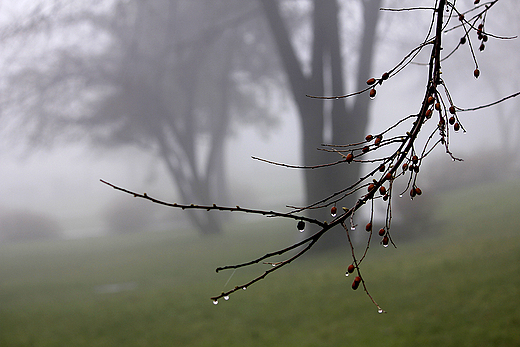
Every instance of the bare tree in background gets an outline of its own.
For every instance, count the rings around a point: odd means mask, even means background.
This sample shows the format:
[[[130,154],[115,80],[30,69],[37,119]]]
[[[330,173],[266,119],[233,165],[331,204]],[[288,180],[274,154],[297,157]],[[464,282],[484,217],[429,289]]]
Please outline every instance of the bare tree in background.
[[[377,26],[379,19],[381,0],[359,0],[363,20],[359,24],[362,35],[358,48],[341,44],[352,41],[341,36],[341,26],[339,20],[340,6],[337,0],[315,0],[311,2],[311,10],[309,15],[311,23],[310,61],[306,70],[305,62],[299,59],[291,35],[291,28],[283,14],[280,3],[275,0],[260,0],[275,40],[281,62],[285,71],[293,97],[296,103],[302,126],[302,140],[303,165],[308,166],[323,164],[331,160],[330,153],[315,150],[324,143],[348,143],[361,137],[366,130],[369,116],[369,98],[357,98],[350,105],[344,100],[334,102],[330,108],[325,108],[323,102],[317,102],[305,95],[341,95],[345,94],[344,53],[348,55],[358,54],[357,71],[347,74],[355,79],[354,85],[356,90],[361,89],[372,69]],[[360,175],[360,166],[338,165],[327,170],[305,170],[305,182],[306,204],[309,205],[341,189],[345,181],[355,181]],[[344,236],[335,233],[335,237],[330,237],[321,242],[319,248],[327,249],[344,243]],[[310,217],[320,219],[326,218],[323,210],[311,209],[306,212]],[[354,203],[355,196],[347,198],[347,204]],[[330,179],[330,177],[342,177],[341,180]],[[331,134],[326,134],[327,124]]]
[[[5,28],[1,35],[7,58],[4,62],[7,77],[2,84],[1,117],[14,124],[31,146],[54,143],[56,136],[69,142],[87,136],[95,146],[107,148],[131,145],[149,152],[161,159],[179,193],[181,201],[199,203],[228,202],[225,168],[225,144],[233,114],[238,118],[267,123],[272,121],[274,108],[281,105],[279,81],[266,47],[249,41],[261,40],[263,27],[259,20],[260,9],[254,1],[166,1],[137,1],[93,2],[81,8],[64,1],[41,3],[24,20]],[[189,216],[193,224],[204,234],[218,234],[221,229],[219,215],[189,211]],[[267,106],[262,99],[267,99],[277,102]],[[258,99],[258,93],[268,95]]]
[[[459,76],[459,78],[479,78],[481,74],[475,47],[480,47],[489,40],[512,39],[487,32],[486,19],[499,0],[482,2],[475,0],[473,5],[457,6],[454,1],[436,0],[430,6],[407,8],[387,9],[387,11],[430,11],[431,21],[423,40],[401,60],[377,77],[368,78],[364,87],[354,93],[342,95],[305,97],[305,84],[299,87],[303,98],[311,108],[312,103],[320,104],[320,99],[343,99],[351,97],[375,98],[379,87],[383,84],[392,83],[392,78],[403,71],[413,63],[422,51],[427,51],[428,62],[424,64],[425,83],[423,98],[417,101],[417,113],[404,116],[393,125],[374,134],[368,134],[351,143],[323,145],[322,149],[336,154],[336,160],[323,164],[314,164],[300,167],[282,163],[266,162],[286,167],[297,167],[311,171],[323,170],[329,173],[323,177],[329,181],[341,181],[341,188],[327,196],[323,196],[305,206],[294,207],[288,212],[283,212],[217,205],[190,205],[164,202],[147,195],[128,190],[108,182],[103,182],[116,189],[156,203],[176,208],[215,211],[240,212],[295,220],[297,230],[306,235],[304,239],[289,246],[269,253],[247,262],[216,268],[217,272],[229,269],[236,269],[257,264],[268,266],[260,275],[245,283],[240,284],[211,298],[216,305],[221,298],[228,300],[231,294],[245,289],[304,255],[318,243],[324,235],[333,229],[342,230],[348,241],[352,262],[346,269],[346,276],[353,274],[352,288],[356,290],[361,286],[380,313],[384,312],[369,292],[361,270],[363,262],[367,256],[372,240],[377,238],[384,248],[394,244],[390,230],[392,222],[392,199],[405,194],[412,199],[420,197],[423,192],[416,181],[423,163],[434,148],[440,147],[455,161],[460,160],[450,151],[450,138],[455,134],[465,131],[460,118],[461,113],[490,107],[517,96],[520,92],[513,93],[494,102],[470,108],[459,107],[451,95],[441,65],[462,47],[469,47],[467,64],[473,65],[473,76]],[[358,219],[356,212],[368,205],[369,217],[360,223],[368,235],[366,245],[359,251],[352,241],[351,232],[356,228]],[[368,173],[361,177],[337,176],[334,168],[359,164],[369,165]],[[327,210],[331,217],[322,219],[305,216],[305,212],[314,209]],[[376,222],[374,204],[381,200],[386,206],[382,222]],[[448,46],[445,42],[445,34],[458,35],[455,47]],[[393,187],[396,180],[404,181],[406,188],[402,191]],[[321,137],[323,129],[316,124],[315,132]],[[294,60],[289,67],[296,69],[298,63]],[[318,231],[307,229],[308,224],[314,225]],[[264,1],[265,6],[275,5],[274,2]],[[343,127],[352,126],[347,119]],[[286,40],[280,47],[290,43]],[[348,203],[356,196],[353,204]],[[314,12],[322,12],[317,7]],[[322,78],[317,81],[320,86]]]

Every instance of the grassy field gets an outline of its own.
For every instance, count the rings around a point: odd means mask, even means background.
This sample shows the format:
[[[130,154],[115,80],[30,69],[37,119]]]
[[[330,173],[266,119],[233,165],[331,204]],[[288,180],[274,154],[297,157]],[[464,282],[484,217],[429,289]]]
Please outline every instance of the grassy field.
[[[372,295],[388,313],[380,315],[362,290],[353,291],[350,287],[352,278],[343,276],[349,261],[349,251],[344,250],[301,260],[249,288],[214,306],[209,298],[261,272],[264,266],[232,272],[214,273],[214,267],[245,260],[289,243],[297,232],[294,224],[271,221],[234,228],[221,238],[201,239],[191,236],[162,232],[115,237],[0,246],[0,346],[339,346],[346,345],[369,346],[520,346],[520,185],[519,181],[490,185],[442,195],[440,210],[432,211],[439,222],[438,236],[385,249],[374,243],[364,266],[364,275]],[[224,286],[232,273],[231,282]]]

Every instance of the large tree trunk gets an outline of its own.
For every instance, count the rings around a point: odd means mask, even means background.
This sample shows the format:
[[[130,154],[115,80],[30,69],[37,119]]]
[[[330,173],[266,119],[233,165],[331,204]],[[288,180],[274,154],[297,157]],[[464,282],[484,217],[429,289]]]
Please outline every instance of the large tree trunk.
[[[292,93],[299,111],[302,127],[302,142],[303,164],[309,166],[335,161],[339,158],[317,150],[324,141],[324,127],[326,120],[332,121],[332,143],[344,144],[361,140],[364,136],[369,114],[369,98],[365,94],[358,97],[349,109],[343,99],[335,100],[329,114],[325,115],[324,101],[305,97],[306,94],[315,95],[324,95],[325,91],[331,91],[333,95],[344,95],[343,66],[341,57],[338,18],[339,9],[336,0],[315,0],[313,14],[313,34],[311,72],[308,76],[304,75],[300,63],[297,58],[278,6],[275,0],[260,0],[264,8],[266,16],[277,46],[281,61],[286,73]],[[356,181],[360,174],[360,165],[344,164],[324,169],[309,169],[305,171],[306,204],[310,205],[342,189]],[[356,87],[360,89],[369,76],[372,63],[372,52],[375,41],[376,28],[381,0],[367,0],[363,2],[364,13],[363,34],[360,52]],[[316,249],[323,250],[345,243],[346,239],[342,232],[329,233],[317,244]],[[328,207],[321,209],[311,209],[307,211],[309,216],[322,220],[330,219]],[[341,206],[350,206],[354,204],[357,197],[351,196],[341,201]]]

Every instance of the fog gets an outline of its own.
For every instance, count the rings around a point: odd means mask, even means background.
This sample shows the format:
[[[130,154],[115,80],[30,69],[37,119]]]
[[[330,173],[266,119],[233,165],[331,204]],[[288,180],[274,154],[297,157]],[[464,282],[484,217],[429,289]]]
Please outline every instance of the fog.
[[[1,157],[0,175],[2,182],[0,189],[0,205],[3,210],[27,210],[44,213],[58,219],[65,227],[66,237],[97,236],[106,234],[106,224],[102,217],[102,212],[112,204],[123,199],[134,199],[103,184],[98,180],[103,179],[118,185],[175,203],[175,192],[160,161],[135,149],[118,150],[113,153],[107,153],[78,145],[63,149],[57,148],[50,151],[40,150],[25,156],[16,151],[13,155],[5,150]],[[286,204],[299,204],[302,198],[301,172],[272,166],[252,159],[252,155],[282,162],[298,163],[299,147],[298,123],[294,114],[288,114],[268,136],[262,135],[253,129],[244,129],[231,138],[227,146],[227,166],[233,203],[258,208],[272,208],[283,209]],[[177,221],[168,227],[163,225],[157,227],[176,229]],[[156,206],[158,211],[171,211],[164,207]],[[186,221],[180,225],[186,228]],[[183,218],[178,213],[176,218]]]
[[[0,174],[0,206],[2,211],[27,210],[53,217],[64,226],[65,238],[104,235],[107,226],[101,215],[111,206],[131,197],[125,196],[100,183],[100,179],[171,202],[179,201],[179,193],[171,180],[163,162],[154,155],[131,146],[120,148],[95,148],[86,141],[73,142],[59,141],[48,148],[24,148],[24,133],[18,129],[19,135],[7,137],[13,118],[3,118],[5,137],[2,142]],[[278,167],[253,160],[251,156],[292,164],[301,164],[301,126],[294,106],[290,100],[284,109],[276,112],[277,124],[266,128],[244,122],[236,123],[225,144],[225,173],[230,190],[229,203],[261,208],[284,209],[285,205],[302,204],[304,197],[302,171]],[[484,52],[476,54],[482,71],[482,78],[461,78],[463,74],[470,77],[473,69],[470,55],[466,52],[456,52],[457,56],[445,63],[445,76],[451,95],[458,107],[465,108],[486,104],[516,91],[518,71],[518,59],[511,59],[519,50],[518,40],[493,40]],[[510,116],[518,102],[514,99],[496,107],[463,114],[461,119],[466,132],[455,134],[450,138],[450,148],[456,157],[472,157],[476,151],[500,153],[506,148],[513,149],[518,142],[518,120]],[[376,133],[388,127],[402,116],[417,112],[424,82],[423,66],[412,66],[392,79],[392,84],[382,86],[376,99],[371,102],[371,115],[367,133]],[[386,69],[415,45],[416,38],[406,25],[398,25],[387,15],[382,21],[378,53],[373,70],[377,73]],[[7,2],[3,6],[5,31],[8,36],[13,19],[25,17],[29,8]],[[515,35],[518,26],[505,25],[494,16],[486,25],[501,35]],[[432,161],[449,159],[439,147],[432,156]],[[175,214],[175,221],[171,226],[187,226],[186,221],[181,222],[182,214]],[[405,36],[392,41],[389,37],[404,31]],[[169,228],[163,224],[155,228]],[[462,166],[464,161],[452,164]],[[9,50],[8,56],[11,60],[13,56]],[[519,160],[517,152],[513,161]],[[17,117],[11,112],[8,117]]]
[[[424,103],[432,41],[425,43],[432,14],[431,7],[445,2],[409,0],[80,0],[0,1],[0,346],[69,346],[324,345],[484,345],[517,346],[518,339],[520,271],[519,264],[520,97],[483,107],[520,90],[520,4],[517,0],[446,2],[456,8],[443,36],[442,84],[434,83],[437,106]],[[320,206],[287,218],[239,213],[233,206],[284,212],[319,201]],[[206,205],[205,210],[166,207],[111,188],[99,180],[170,203]],[[365,89],[366,93],[350,98],[323,101],[303,95],[342,95]],[[405,56],[423,42],[423,51],[402,70],[395,68]],[[408,132],[419,118],[425,121],[417,140]],[[340,155],[329,149],[347,143],[357,143]],[[342,158],[349,163],[326,168],[315,168]],[[449,124],[454,105],[461,130]],[[485,22],[486,39],[478,36],[476,26]],[[420,7],[404,11],[379,10],[405,6]],[[346,189],[368,172],[376,174]],[[209,211],[229,205],[234,212]],[[457,10],[467,15],[462,28]],[[305,238],[308,246],[290,247]],[[474,13],[492,8],[483,18]],[[429,152],[430,145],[450,140]],[[256,160],[252,156],[288,166]]]

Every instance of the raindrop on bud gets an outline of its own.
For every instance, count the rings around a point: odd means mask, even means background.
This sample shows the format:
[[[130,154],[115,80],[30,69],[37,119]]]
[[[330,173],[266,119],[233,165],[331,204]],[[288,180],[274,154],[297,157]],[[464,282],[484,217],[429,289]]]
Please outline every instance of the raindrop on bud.
[[[218,304],[218,300],[213,300],[213,304],[216,305]]]
[[[379,308],[378,311],[379,314],[382,314],[384,312],[383,309]]]
[[[245,290],[248,288],[244,286],[242,289]]]
[[[229,300],[229,296],[224,296],[224,298],[223,296],[224,300],[227,300],[225,301]]]
[[[301,232],[303,232],[305,228],[305,222],[301,220],[300,220],[297,225],[297,229]]]
[[[336,206],[332,206],[331,209],[331,216],[334,217],[337,215],[337,210]]]

